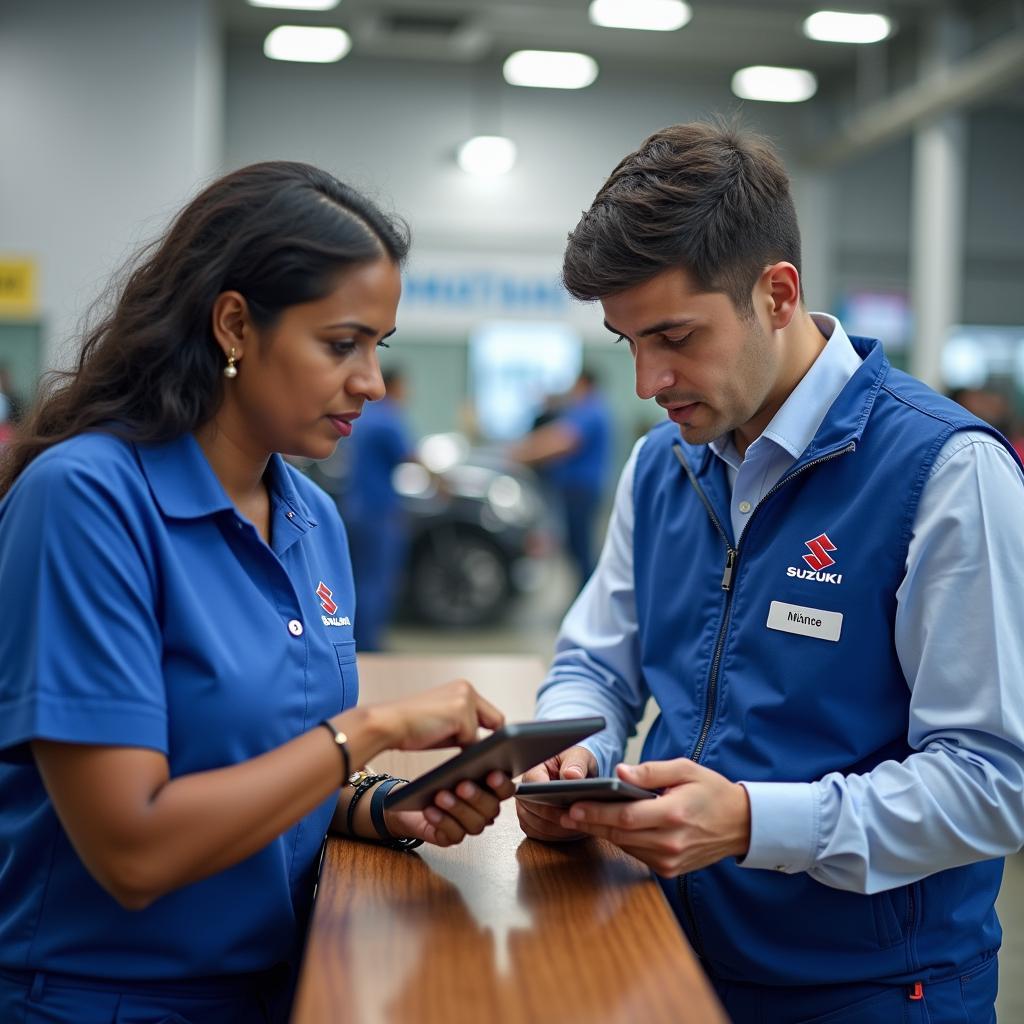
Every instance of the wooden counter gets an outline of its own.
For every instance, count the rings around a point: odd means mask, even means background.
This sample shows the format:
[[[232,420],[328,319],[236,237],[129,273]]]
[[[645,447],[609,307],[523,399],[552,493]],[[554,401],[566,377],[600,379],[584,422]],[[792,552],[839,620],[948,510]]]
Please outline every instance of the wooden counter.
[[[629,1022],[633,1024],[725,1024],[726,1019],[659,890],[643,865],[601,840],[551,846],[526,839],[519,829],[511,799],[492,828],[446,851],[423,845],[414,855],[333,838],[328,844],[292,1024],[462,1024],[513,1024]],[[514,656],[407,657],[367,655],[360,658],[362,700],[387,699],[460,676],[468,678],[513,721],[529,719],[543,667],[537,659]],[[374,765],[411,778],[451,756],[453,751],[391,754],[375,758]]]

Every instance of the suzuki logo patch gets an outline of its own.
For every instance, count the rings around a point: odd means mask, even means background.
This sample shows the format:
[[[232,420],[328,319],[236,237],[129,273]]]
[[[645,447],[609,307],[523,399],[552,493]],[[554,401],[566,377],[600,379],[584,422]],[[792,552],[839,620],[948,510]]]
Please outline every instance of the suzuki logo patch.
[[[836,546],[832,543],[827,534],[823,533],[809,541],[805,542],[805,546],[810,550],[811,554],[802,556],[807,565],[818,573],[836,563],[834,559],[830,557],[829,552],[837,550]]]
[[[810,553],[802,555],[803,560],[810,569],[803,569],[791,566],[787,568],[786,575],[791,578],[803,579],[832,584],[841,584],[843,574],[823,571],[837,563],[830,553],[838,550],[837,546],[833,543],[826,533],[822,533],[816,537],[804,543]]]
[[[320,581],[315,592],[320,599],[321,606],[327,614],[320,617],[324,625],[337,627],[352,626],[349,616],[335,616],[339,606],[332,600],[333,592],[324,582]]]

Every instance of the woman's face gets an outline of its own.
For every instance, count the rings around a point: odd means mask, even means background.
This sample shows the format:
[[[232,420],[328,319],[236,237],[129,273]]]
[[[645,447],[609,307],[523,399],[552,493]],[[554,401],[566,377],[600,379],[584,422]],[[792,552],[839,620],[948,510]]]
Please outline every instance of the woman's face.
[[[218,419],[226,426],[230,422],[238,442],[255,450],[322,459],[331,455],[340,438],[350,435],[364,402],[380,399],[385,394],[376,349],[394,331],[401,286],[400,270],[388,257],[344,271],[332,291],[323,298],[285,308],[274,325],[262,332],[246,326],[247,339],[237,364],[238,376],[225,382],[225,401]]]

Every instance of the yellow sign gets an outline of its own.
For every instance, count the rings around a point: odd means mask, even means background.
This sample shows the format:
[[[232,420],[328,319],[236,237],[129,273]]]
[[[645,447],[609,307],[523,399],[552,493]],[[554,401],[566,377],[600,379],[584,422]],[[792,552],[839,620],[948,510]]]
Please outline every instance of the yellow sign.
[[[36,285],[37,275],[35,261],[31,258],[0,255],[0,317],[11,316],[20,318],[34,316],[38,311]]]

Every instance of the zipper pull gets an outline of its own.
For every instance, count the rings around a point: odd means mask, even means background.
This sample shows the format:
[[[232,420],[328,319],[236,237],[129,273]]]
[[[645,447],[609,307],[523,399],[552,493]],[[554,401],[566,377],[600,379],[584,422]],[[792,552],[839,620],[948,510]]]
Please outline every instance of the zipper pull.
[[[923,982],[917,981],[912,986],[908,995],[909,1000],[914,1001],[919,1001],[924,998],[923,991]]]
[[[727,559],[722,578],[721,585],[721,589],[728,592],[731,588],[732,576],[737,554],[736,550],[729,547],[727,555]]]

